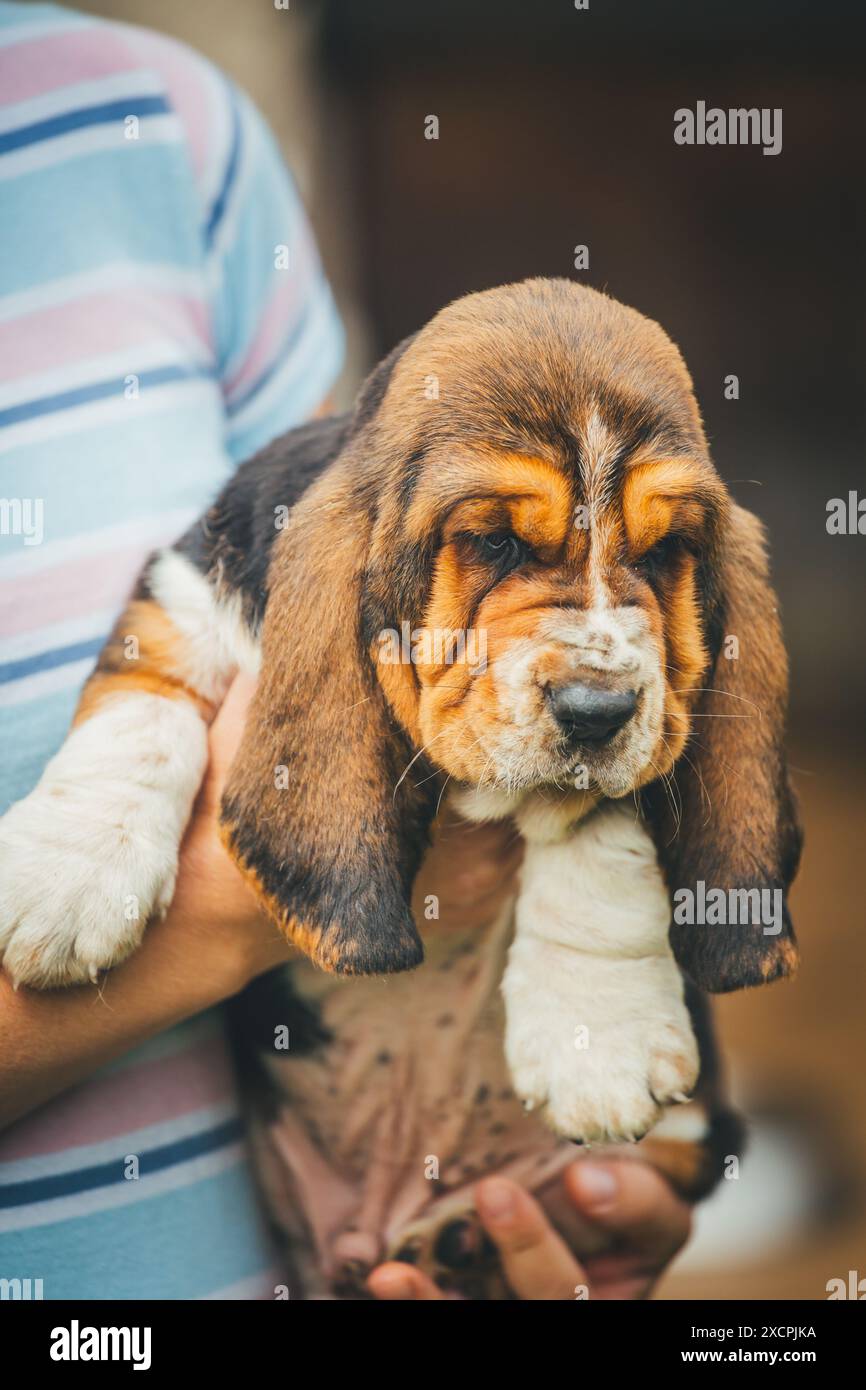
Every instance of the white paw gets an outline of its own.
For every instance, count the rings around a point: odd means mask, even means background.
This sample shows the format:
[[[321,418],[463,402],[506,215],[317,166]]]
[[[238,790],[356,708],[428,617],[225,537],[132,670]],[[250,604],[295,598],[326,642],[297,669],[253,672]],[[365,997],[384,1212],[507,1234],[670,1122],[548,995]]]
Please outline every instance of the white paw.
[[[517,1093],[530,1108],[538,1109],[557,1134],[583,1142],[610,1142],[639,1139],[660,1118],[666,1105],[686,1099],[697,1081],[699,1057],[683,995],[683,982],[668,944],[669,902],[651,839],[629,805],[609,801],[557,841],[545,824],[540,835],[531,822],[522,826],[528,841],[513,939],[502,987],[506,1003],[506,1054]]]
[[[516,1094],[560,1136],[584,1143],[637,1141],[654,1125],[668,1105],[684,1101],[697,1083],[699,1058],[675,963],[663,957],[630,959],[583,957],[580,980],[576,977],[572,950],[567,961],[556,958],[565,948],[535,942],[535,951],[513,951],[503,984],[507,1010],[506,1054]]]
[[[179,843],[207,760],[206,731],[196,712],[186,703],[138,693],[114,699],[74,731],[47,768],[37,788],[0,820],[0,958],[15,983],[42,988],[86,982],[124,959],[137,947],[148,921],[165,913],[174,893]]]

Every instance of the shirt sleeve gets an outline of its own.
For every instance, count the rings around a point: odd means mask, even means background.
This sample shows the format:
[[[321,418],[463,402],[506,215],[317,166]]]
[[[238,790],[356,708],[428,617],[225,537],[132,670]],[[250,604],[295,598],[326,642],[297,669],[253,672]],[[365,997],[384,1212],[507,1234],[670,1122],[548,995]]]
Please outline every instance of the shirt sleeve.
[[[214,178],[210,201],[203,207],[203,231],[217,370],[226,406],[228,451],[237,463],[250,456],[272,439],[311,416],[332,387],[342,365],[344,350],[343,330],[301,200],[266,123],[245,95],[219,74],[227,104],[222,157]]]

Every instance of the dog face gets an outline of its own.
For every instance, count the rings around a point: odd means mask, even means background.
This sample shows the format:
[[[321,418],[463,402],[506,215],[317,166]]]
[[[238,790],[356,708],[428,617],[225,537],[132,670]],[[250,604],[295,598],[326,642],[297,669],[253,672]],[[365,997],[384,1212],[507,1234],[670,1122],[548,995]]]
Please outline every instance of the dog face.
[[[351,971],[405,968],[421,957],[406,901],[444,773],[459,784],[516,792],[548,784],[616,797],[640,790],[673,889],[703,877],[717,884],[788,882],[798,845],[781,747],[787,670],[757,524],[731,503],[710,461],[690,378],[676,348],[657,325],[600,294],[567,282],[534,281],[467,297],[446,308],[373,374],[324,474],[295,507],[271,559],[260,694],[227,800],[228,840],[288,932],[328,968]],[[711,989],[768,979],[790,967],[783,940],[726,944],[680,941],[681,960]],[[720,649],[725,630],[754,637],[749,665],[726,671]],[[275,763],[294,768],[293,795],[279,806],[268,788]],[[738,734],[730,705],[758,711],[750,745]],[[746,790],[728,791],[730,766]],[[706,827],[705,795],[717,821]]]
[[[457,781],[515,791],[547,783],[595,787],[606,796],[620,796],[672,770],[689,735],[691,698],[708,661],[707,627],[713,601],[713,563],[728,502],[709,461],[690,382],[678,352],[657,326],[615,302],[571,285],[536,282],[461,300],[438,316],[400,358],[378,417],[379,446],[397,474],[398,508],[402,514],[395,554],[392,532],[381,548],[387,583],[370,576],[382,599],[368,611],[367,635],[376,661],[375,619],[384,618],[383,633],[411,624],[413,681],[401,683],[378,662],[379,677],[419,745]],[[425,554],[427,571],[393,603],[417,554]],[[437,393],[428,401],[422,388],[432,380]]]

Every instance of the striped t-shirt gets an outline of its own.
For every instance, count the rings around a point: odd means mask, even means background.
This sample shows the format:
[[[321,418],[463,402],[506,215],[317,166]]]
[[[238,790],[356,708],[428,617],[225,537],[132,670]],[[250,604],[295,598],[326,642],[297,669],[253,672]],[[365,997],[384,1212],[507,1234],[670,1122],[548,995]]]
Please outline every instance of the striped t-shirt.
[[[247,98],[205,61],[174,41],[51,6],[0,4],[0,811],[27,793],[66,734],[79,691],[148,551],[177,537],[215,495],[235,464],[314,411],[332,385],[342,358],[342,332],[301,205],[267,129]],[[258,1216],[220,1013],[214,1012],[165,1034],[0,1134],[0,1279],[40,1280],[44,1298],[171,1298],[272,1296],[275,1277]],[[138,1155],[139,1179],[125,1179],[123,1158]]]

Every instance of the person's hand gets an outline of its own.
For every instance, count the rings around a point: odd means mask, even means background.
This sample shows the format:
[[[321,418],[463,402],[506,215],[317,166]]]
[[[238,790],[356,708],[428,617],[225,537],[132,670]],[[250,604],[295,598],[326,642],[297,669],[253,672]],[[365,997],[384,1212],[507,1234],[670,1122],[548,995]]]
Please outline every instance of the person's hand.
[[[479,1183],[474,1192],[479,1219],[498,1250],[507,1283],[520,1300],[575,1300],[587,1288],[589,1299],[639,1299],[647,1296],[668,1263],[687,1241],[691,1226],[691,1210],[654,1168],[636,1159],[578,1159],[563,1175],[567,1196],[582,1217],[612,1237],[612,1249],[580,1263],[559,1235],[536,1200],[519,1185],[501,1177],[491,1177]],[[450,1297],[437,1288],[427,1276],[411,1265],[392,1262],[378,1266],[371,1274],[367,1286],[378,1300],[436,1301]]]

